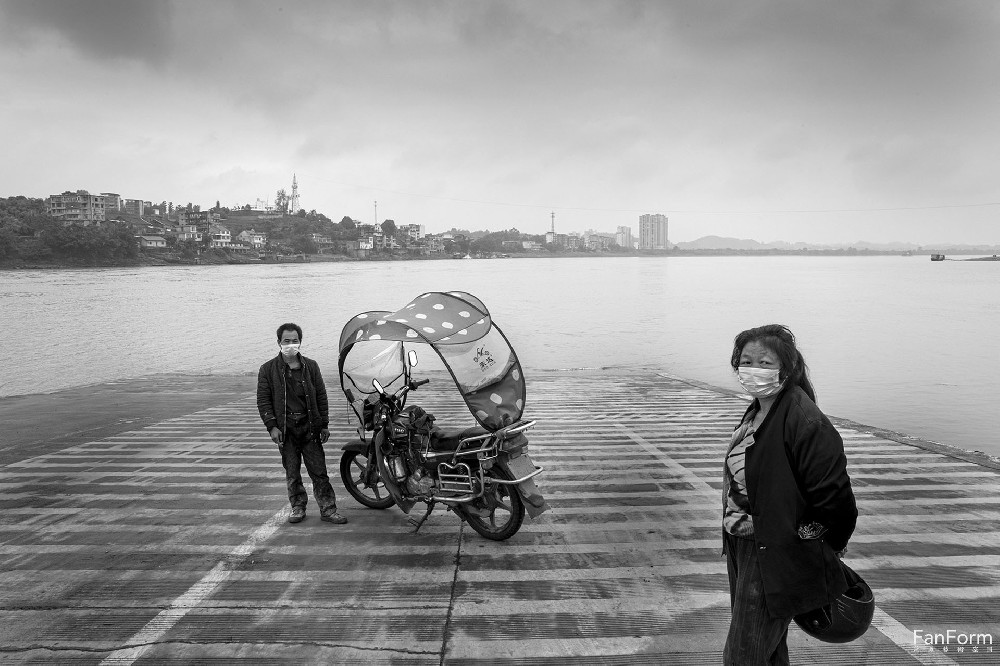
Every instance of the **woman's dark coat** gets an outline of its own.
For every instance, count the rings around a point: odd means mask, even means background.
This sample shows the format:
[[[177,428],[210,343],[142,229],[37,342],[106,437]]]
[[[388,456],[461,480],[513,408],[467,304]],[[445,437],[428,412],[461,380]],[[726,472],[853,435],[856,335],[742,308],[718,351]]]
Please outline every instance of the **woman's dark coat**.
[[[772,617],[791,617],[826,605],[842,594],[848,586],[836,552],[844,549],[855,528],[858,513],[846,466],[842,439],[833,425],[801,388],[794,386],[781,392],[754,436],[754,442],[746,451],[746,481],[759,563],[768,611]],[[797,527],[815,521],[829,529],[820,539],[804,540],[798,536]],[[747,410],[747,415],[758,407],[756,401]]]
[[[269,431],[276,426],[285,433],[286,385],[290,375],[290,369],[280,352],[276,357],[263,364],[259,369],[256,394],[258,410],[265,427]],[[306,391],[306,402],[308,413],[308,418],[313,434],[318,438],[321,430],[328,428],[329,421],[328,410],[328,398],[324,382],[317,362],[300,354],[299,358],[302,368]]]

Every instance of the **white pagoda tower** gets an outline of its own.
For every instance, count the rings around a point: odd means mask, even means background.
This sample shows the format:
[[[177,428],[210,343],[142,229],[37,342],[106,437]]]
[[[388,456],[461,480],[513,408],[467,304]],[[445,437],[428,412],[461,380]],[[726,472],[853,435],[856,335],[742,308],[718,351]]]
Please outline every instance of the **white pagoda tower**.
[[[300,203],[296,176],[293,172],[293,181],[290,200],[290,206],[289,214],[295,214],[300,208]]]

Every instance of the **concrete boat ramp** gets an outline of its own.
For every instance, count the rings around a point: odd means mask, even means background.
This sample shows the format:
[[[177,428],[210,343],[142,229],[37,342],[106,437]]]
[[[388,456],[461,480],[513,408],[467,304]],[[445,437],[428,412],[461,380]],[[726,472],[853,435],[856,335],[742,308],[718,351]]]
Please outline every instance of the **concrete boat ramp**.
[[[252,394],[255,377],[157,377],[0,401],[0,417],[7,435],[0,448],[0,662],[118,664],[256,662],[430,664],[718,664],[730,616],[725,564],[720,555],[721,456],[745,402],[736,395],[646,370],[538,372],[529,379],[528,415],[539,423],[530,434],[532,458],[546,469],[539,482],[553,509],[502,544],[482,539],[447,512],[436,512],[416,535],[400,510],[366,510],[347,496],[336,473],[339,447],[353,433],[334,377],[327,377],[334,417],[327,461],[347,526],[322,523],[312,499],[305,522],[289,525],[280,459],[259,422]],[[879,602],[874,625],[862,639],[846,645],[822,645],[792,626],[789,641],[793,664],[1000,664],[1000,472],[997,461],[839,420],[862,517],[846,560],[872,584]],[[446,424],[471,420],[446,379],[437,378],[413,397]]]

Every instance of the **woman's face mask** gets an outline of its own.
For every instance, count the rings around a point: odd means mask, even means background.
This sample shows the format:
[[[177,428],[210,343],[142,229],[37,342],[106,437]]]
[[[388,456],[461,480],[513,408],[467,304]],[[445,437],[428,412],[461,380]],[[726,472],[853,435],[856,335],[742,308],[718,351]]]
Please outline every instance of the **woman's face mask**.
[[[781,363],[776,353],[765,345],[757,341],[746,343],[740,354],[740,365],[737,369],[738,379],[745,390],[753,397],[762,398],[776,395],[782,388],[782,382],[780,378]]]
[[[738,370],[738,378],[744,389],[752,396],[759,398],[772,396],[778,393],[782,387],[779,370],[745,366],[740,366]]]

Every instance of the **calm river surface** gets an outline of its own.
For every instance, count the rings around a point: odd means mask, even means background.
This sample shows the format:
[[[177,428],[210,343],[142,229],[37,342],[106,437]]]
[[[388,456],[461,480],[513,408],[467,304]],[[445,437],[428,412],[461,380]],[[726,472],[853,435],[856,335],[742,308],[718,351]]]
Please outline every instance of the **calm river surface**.
[[[319,360],[331,390],[336,387],[337,342],[342,325],[353,315],[369,309],[395,310],[426,290],[465,290],[483,299],[516,349],[529,379],[528,416],[531,370],[599,367],[652,368],[719,386],[738,388],[728,364],[733,336],[742,329],[765,323],[784,323],[794,330],[811,371],[820,406],[829,414],[965,448],[1000,455],[995,419],[1000,388],[1000,264],[991,262],[931,262],[925,257],[759,257],[584,258],[288,264],[0,272],[0,309],[7,337],[0,396],[42,392],[153,373],[250,373],[276,352],[274,328],[284,320],[304,326],[303,353]]]

